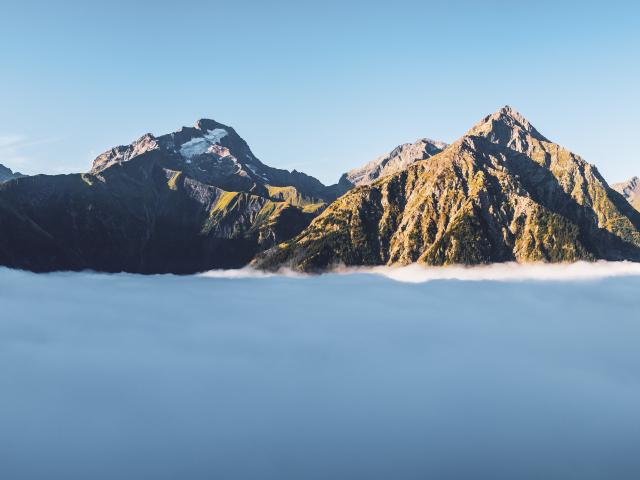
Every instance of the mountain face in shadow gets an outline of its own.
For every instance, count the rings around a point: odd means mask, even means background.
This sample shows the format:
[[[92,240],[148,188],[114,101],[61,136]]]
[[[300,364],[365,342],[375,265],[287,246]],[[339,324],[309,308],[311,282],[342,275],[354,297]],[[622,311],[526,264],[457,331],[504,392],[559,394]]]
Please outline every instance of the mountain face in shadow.
[[[265,165],[254,156],[247,144],[232,128],[214,121],[205,119],[173,133],[157,137],[148,134],[129,145],[116,147],[97,157],[89,173],[51,176],[43,175],[22,178],[0,185],[0,265],[39,271],[92,269],[111,272],[122,271],[146,273],[189,273],[215,268],[231,268],[246,265],[257,252],[295,236],[331,201],[342,191],[338,186],[326,187],[316,179],[301,172],[281,170]]]
[[[336,264],[355,265],[388,265],[418,262],[431,265],[470,264],[511,261],[525,262],[540,261],[556,262],[603,259],[614,260],[640,260],[640,216],[620,194],[611,189],[596,169],[577,155],[546,139],[519,113],[507,106],[484,118],[461,138],[434,156],[414,163],[399,172],[353,189],[330,205],[299,235],[259,256],[254,262],[257,267],[275,269],[284,266],[307,271],[321,270]]]
[[[18,178],[21,178],[26,176],[24,175],[19,172],[14,172],[9,168],[1,164],[0,165],[0,183],[4,183],[4,182]]]

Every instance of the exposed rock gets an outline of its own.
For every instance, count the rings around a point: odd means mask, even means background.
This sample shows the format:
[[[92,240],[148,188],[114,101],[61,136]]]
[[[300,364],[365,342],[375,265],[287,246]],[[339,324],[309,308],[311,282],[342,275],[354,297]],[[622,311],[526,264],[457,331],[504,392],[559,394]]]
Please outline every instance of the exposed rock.
[[[636,176],[628,180],[628,181],[615,184],[611,187],[621,194],[638,210],[640,210],[640,179]]]
[[[25,176],[19,172],[14,172],[10,169],[4,165],[0,164],[0,183],[1,183],[18,178],[26,177]]]

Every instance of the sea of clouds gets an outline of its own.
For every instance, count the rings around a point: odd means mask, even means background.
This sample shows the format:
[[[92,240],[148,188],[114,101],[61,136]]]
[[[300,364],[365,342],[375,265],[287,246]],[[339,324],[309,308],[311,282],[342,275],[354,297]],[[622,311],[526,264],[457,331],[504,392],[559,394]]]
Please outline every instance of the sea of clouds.
[[[272,275],[249,270],[217,272],[191,276],[78,273],[37,274],[0,268],[0,478],[85,480],[192,479],[493,479],[640,479],[640,348],[640,273],[635,263],[556,265],[552,266],[499,265],[491,267],[427,269],[418,266],[348,270],[325,275]]]

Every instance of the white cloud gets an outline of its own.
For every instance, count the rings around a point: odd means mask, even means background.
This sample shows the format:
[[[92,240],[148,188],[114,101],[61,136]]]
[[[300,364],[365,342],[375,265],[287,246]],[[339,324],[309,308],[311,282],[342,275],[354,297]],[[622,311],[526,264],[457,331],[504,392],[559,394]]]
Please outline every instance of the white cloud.
[[[56,138],[30,138],[24,135],[16,134],[0,134],[0,164],[10,168],[15,171],[22,171],[22,173],[28,173],[32,174],[40,172],[33,171],[37,166],[37,160],[34,156],[33,147],[60,141]]]
[[[0,268],[0,464],[3,478],[14,480],[212,479],[387,479],[442,478],[503,480],[640,478],[640,462],[636,446],[640,438],[640,321],[640,277],[611,278],[585,282],[495,282],[439,281],[409,284],[367,274],[229,279],[194,276],[75,273],[36,274]],[[625,265],[615,264],[541,267],[548,271],[582,269],[619,272]],[[470,268],[466,272],[516,271],[530,277],[531,267],[506,266]],[[416,267],[394,271],[460,272],[459,268],[431,269]]]
[[[354,274],[383,276],[395,281],[407,283],[422,283],[440,280],[521,282],[522,281],[552,281],[561,282],[597,280],[612,277],[640,276],[640,263],[599,261],[597,262],[582,262],[555,264],[534,263],[520,264],[514,262],[475,266],[455,266],[435,267],[413,264],[407,266],[339,267],[332,270],[330,274],[350,275]],[[253,278],[270,278],[276,276],[282,276],[304,278],[313,276],[283,268],[276,273],[246,268],[231,270],[214,270],[202,273],[200,276],[215,278],[240,279]]]

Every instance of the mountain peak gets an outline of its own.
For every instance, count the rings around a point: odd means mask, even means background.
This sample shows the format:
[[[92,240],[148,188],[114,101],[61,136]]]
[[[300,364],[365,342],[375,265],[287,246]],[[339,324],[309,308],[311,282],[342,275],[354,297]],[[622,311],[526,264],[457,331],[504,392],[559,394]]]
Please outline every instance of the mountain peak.
[[[525,117],[512,107],[508,105],[506,105],[490,116],[495,119],[499,119],[503,121],[506,121],[511,124],[515,123],[520,125],[521,127],[530,132],[536,132],[535,128],[531,124]]]
[[[228,129],[229,127],[218,122],[212,119],[204,118],[200,118],[202,119],[197,120],[194,126],[197,130],[205,131],[219,129]]]
[[[350,187],[369,184],[380,178],[393,174],[404,169],[415,162],[427,159],[439,153],[447,147],[446,143],[432,140],[428,138],[422,138],[413,143],[407,143],[399,145],[391,151],[360,167],[351,170],[343,174],[339,183]]]
[[[14,172],[9,168],[1,164],[0,165],[0,183],[11,180],[16,178],[20,178],[26,176],[18,172]]]
[[[509,147],[520,152],[526,152],[529,148],[533,140],[547,142],[549,142],[543,135],[539,133],[527,119],[508,104],[491,114],[485,117],[467,132],[467,136],[478,136],[486,138],[493,143]]]

